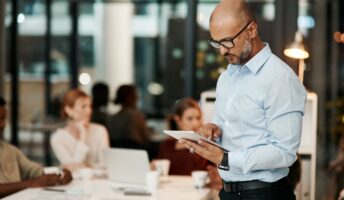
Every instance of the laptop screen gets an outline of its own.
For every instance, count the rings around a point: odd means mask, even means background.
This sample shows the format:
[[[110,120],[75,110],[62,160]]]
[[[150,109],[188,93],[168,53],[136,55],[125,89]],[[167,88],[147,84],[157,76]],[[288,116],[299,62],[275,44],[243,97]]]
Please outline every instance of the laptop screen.
[[[114,148],[110,148],[105,150],[105,155],[106,169],[108,176],[109,180],[121,184],[126,184],[146,186],[146,175],[149,171],[149,160],[147,152],[144,150]]]

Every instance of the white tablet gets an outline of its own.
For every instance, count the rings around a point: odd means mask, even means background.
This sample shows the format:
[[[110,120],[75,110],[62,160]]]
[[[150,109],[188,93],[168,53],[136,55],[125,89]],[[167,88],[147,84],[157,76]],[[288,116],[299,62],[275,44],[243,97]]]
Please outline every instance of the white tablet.
[[[164,130],[163,132],[168,135],[169,135],[178,140],[183,139],[191,140],[192,141],[196,142],[200,139],[201,139],[209,143],[217,146],[226,151],[229,151],[223,147],[215,142],[193,131],[184,131],[168,130]]]

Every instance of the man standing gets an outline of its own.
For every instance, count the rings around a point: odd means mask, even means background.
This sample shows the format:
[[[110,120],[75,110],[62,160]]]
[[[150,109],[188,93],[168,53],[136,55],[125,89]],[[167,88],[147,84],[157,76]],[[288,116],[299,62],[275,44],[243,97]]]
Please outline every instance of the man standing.
[[[42,166],[41,166],[36,163],[29,160],[20,150],[13,146],[0,139],[0,198],[23,189],[31,187],[43,187],[48,186],[63,185],[68,183],[72,180],[71,173],[67,170],[63,170],[63,175],[58,175],[54,174],[44,175]],[[7,111],[5,107],[5,103],[4,99],[0,96],[0,134],[2,137],[6,122]]]
[[[306,91],[291,68],[272,53],[267,43],[263,43],[258,35],[257,23],[247,3],[242,0],[222,0],[216,7],[210,19],[210,44],[215,48],[226,58],[229,63],[227,70],[221,74],[217,84],[216,93],[215,112],[213,122],[205,125],[199,130],[199,134],[217,140],[224,148],[229,149],[229,153],[200,139],[197,144],[187,140],[179,141],[192,151],[216,164],[223,181],[223,188],[219,194],[221,199],[236,199],[283,200],[296,199],[287,177],[288,168],[296,159],[296,155],[300,142],[302,119],[306,98]]]

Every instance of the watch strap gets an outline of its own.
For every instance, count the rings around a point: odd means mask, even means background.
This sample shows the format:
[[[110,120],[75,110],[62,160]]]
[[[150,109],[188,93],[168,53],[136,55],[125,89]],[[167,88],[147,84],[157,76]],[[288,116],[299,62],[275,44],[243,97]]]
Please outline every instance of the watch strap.
[[[228,158],[228,152],[224,152],[223,157],[221,161],[221,162],[217,167],[222,170],[229,171],[230,167],[229,169]]]

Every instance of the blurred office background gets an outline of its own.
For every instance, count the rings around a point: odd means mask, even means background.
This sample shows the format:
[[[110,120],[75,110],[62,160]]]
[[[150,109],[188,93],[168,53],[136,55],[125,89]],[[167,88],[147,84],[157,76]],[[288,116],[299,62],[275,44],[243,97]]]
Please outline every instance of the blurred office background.
[[[165,116],[170,113],[175,100],[185,96],[192,96],[199,100],[201,92],[215,89],[217,77],[226,69],[226,60],[208,45],[209,32],[208,25],[209,15],[218,1],[214,0],[1,0],[0,8],[0,93],[7,100],[10,113],[6,134],[6,139],[24,149],[31,158],[52,164],[45,152],[40,153],[39,147],[36,153],[36,142],[47,140],[44,134],[33,134],[33,132],[48,132],[50,127],[33,128],[32,124],[43,124],[59,119],[59,103],[64,92],[73,87],[80,87],[89,92],[93,83],[101,81],[110,85],[111,102],[118,85],[132,83],[138,87],[140,96],[140,109],[144,111],[153,130],[159,134],[164,127]],[[344,132],[344,44],[336,43],[333,38],[334,31],[344,31],[344,0],[250,0],[258,21],[260,34],[263,40],[269,43],[274,53],[288,63],[297,71],[298,61],[286,57],[282,52],[294,39],[296,31],[300,31],[304,36],[305,45],[310,55],[305,61],[306,66],[304,84],[308,90],[315,92],[318,96],[317,147],[317,188],[316,199],[326,199],[328,187],[327,170],[329,164],[337,155],[339,139]]]

